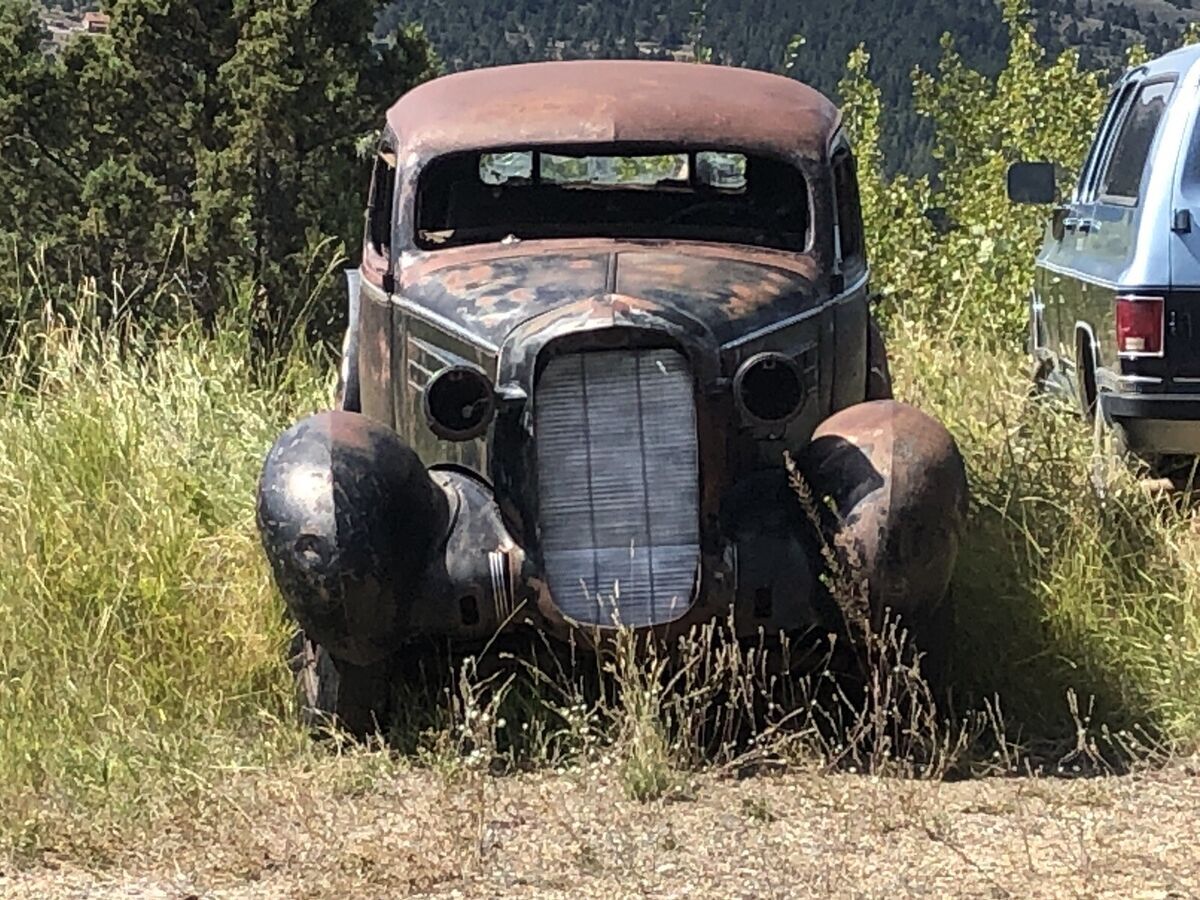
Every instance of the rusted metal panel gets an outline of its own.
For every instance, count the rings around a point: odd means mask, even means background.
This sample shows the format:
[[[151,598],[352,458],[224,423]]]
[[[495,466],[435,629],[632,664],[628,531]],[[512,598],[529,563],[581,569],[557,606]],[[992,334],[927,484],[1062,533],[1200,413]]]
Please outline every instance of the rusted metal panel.
[[[564,248],[561,242],[536,241],[517,247],[464,248],[439,251],[402,270],[401,293],[404,305],[458,327],[488,348],[497,348],[516,325],[563,305],[606,294],[616,294],[675,309],[708,325],[720,344],[745,339],[812,311],[822,297],[818,264],[807,255],[726,247],[719,252],[697,245],[664,241],[652,246],[597,240]]]
[[[952,436],[941,423],[914,407],[890,399],[859,403],[831,416],[817,428],[800,464],[815,493],[833,500],[838,514],[828,530],[852,578],[865,580],[876,625],[884,609],[890,609],[909,623],[919,621],[946,594],[967,516],[968,492],[965,465]]]
[[[822,159],[840,120],[839,110],[823,94],[793,79],[747,69],[651,61],[587,61],[520,64],[462,72],[435,79],[408,92],[388,111],[388,122],[401,138],[401,161],[414,156],[423,159],[455,151],[510,146],[590,144],[660,144],[718,148],[730,145],[791,158]]]

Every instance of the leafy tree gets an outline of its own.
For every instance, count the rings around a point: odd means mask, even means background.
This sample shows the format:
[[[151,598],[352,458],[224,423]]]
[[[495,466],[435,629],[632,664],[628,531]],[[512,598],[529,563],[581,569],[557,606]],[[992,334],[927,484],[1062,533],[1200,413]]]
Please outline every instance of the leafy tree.
[[[0,231],[20,235],[38,234],[53,237],[61,215],[70,204],[64,202],[82,174],[67,149],[70,130],[59,109],[62,98],[59,63],[43,54],[42,43],[49,38],[31,0],[12,0],[0,6],[0,82]]]
[[[880,159],[881,94],[866,76],[866,56],[861,51],[851,58],[849,74],[841,88],[862,163],[864,213],[870,232],[877,287],[910,318],[936,324],[944,331],[967,330],[980,337],[1006,343],[1020,341],[1027,315],[1026,300],[1032,275],[1031,252],[1037,245],[1048,209],[1011,205],[1005,194],[1005,172],[1011,163],[1025,158],[1055,161],[1067,181],[1077,172],[1107,94],[1100,74],[1081,70],[1077,52],[1067,51],[1051,62],[1035,39],[1025,0],[1004,0],[1003,13],[1011,41],[1007,64],[994,78],[968,67],[956,50],[952,38],[943,38],[943,56],[935,72],[914,72],[916,110],[934,124],[934,155],[939,163],[939,184],[935,189],[928,178],[885,178]],[[931,208],[942,209],[953,227],[940,234],[924,214]]]
[[[328,286],[318,276],[357,243],[367,167],[356,151],[392,100],[435,71],[436,62],[419,28],[404,28],[376,40],[373,35],[375,4],[363,0],[111,0],[109,33],[77,36],[57,59],[41,54],[44,35],[30,0],[14,0],[0,9],[0,135],[0,233],[16,234],[24,244],[49,243],[61,258],[79,262],[93,276],[136,282],[155,279],[163,271],[183,272],[204,312],[211,313],[232,294],[228,286],[259,282],[273,322],[294,314],[297,293],[307,298]]]

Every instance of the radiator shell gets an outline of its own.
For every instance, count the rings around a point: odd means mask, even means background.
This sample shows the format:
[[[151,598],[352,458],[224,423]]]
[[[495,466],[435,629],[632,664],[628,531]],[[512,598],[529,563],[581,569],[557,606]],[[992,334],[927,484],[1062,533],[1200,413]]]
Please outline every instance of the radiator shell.
[[[537,521],[542,562],[553,600],[566,619],[607,628],[618,624],[638,627],[672,622],[692,607],[701,562],[700,535],[699,455],[693,377],[683,354],[668,347],[571,352],[550,358],[537,383],[534,402],[538,498]]]

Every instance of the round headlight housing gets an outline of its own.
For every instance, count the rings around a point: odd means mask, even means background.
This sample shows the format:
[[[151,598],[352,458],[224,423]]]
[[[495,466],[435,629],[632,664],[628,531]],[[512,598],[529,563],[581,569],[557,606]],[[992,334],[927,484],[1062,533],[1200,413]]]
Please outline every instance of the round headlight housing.
[[[495,409],[495,396],[492,382],[482,370],[471,366],[460,365],[446,368],[437,373],[425,387],[423,402],[424,413],[431,431],[441,439],[457,442],[471,440],[485,433],[491,422]]]
[[[764,352],[751,357],[740,366],[735,375],[733,385],[735,402],[742,417],[751,425],[781,426],[798,416],[805,406],[806,394],[803,374],[795,360],[779,352]]]

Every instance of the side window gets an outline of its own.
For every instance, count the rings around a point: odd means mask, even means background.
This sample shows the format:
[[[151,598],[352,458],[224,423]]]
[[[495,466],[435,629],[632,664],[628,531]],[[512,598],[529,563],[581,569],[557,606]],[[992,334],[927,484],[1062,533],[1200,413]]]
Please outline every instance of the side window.
[[[1192,122],[1189,144],[1182,174],[1182,187],[1190,194],[1194,194],[1200,184],[1200,116]]]
[[[1102,199],[1125,204],[1135,204],[1139,198],[1146,165],[1153,142],[1175,84],[1172,79],[1147,83],[1141,86],[1121,124],[1120,130],[1106,164],[1099,192]]]
[[[375,253],[381,256],[390,256],[392,233],[392,216],[394,207],[397,154],[386,137],[381,145],[374,164],[369,197],[367,233],[368,242]]]
[[[1097,171],[1110,144],[1113,131],[1132,92],[1132,86],[1113,91],[1105,111],[1097,127],[1095,137],[1080,173],[1079,181],[1074,199],[1077,202],[1089,202],[1093,199],[1096,186]]]
[[[848,150],[841,150],[835,154],[833,164],[833,175],[836,205],[838,245],[843,269],[854,269],[865,263],[862,213],[854,158]]]

